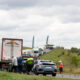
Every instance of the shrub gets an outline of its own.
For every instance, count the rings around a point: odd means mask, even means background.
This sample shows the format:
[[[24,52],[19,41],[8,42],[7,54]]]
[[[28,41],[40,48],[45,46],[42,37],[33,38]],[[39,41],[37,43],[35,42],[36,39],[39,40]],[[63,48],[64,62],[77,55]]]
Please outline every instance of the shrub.
[[[80,51],[76,48],[72,47],[71,50],[72,53],[78,53]]]
[[[71,64],[73,64],[77,67],[79,62],[79,58],[78,60],[77,56],[72,56],[72,59]]]

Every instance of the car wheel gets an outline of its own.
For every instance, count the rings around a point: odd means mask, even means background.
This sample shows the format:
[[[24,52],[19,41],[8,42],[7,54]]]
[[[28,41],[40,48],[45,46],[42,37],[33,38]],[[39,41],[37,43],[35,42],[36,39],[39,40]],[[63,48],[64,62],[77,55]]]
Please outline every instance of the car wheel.
[[[45,72],[43,75],[46,76]]]
[[[38,75],[40,74],[36,73],[34,74]]]
[[[39,75],[36,70],[35,73],[37,75]]]
[[[56,76],[56,73],[53,73],[52,76]]]

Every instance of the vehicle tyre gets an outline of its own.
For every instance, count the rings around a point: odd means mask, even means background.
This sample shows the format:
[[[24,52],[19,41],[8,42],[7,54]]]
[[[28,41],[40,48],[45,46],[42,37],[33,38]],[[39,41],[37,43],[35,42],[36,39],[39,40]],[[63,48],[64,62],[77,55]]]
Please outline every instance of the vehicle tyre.
[[[37,72],[34,74],[39,75]]]
[[[11,72],[11,69],[9,68],[6,70],[9,72]]]
[[[31,73],[27,72],[28,75]]]
[[[53,73],[52,76],[56,76],[56,73]]]
[[[46,76],[45,72],[43,75]]]
[[[8,70],[8,72],[11,72],[11,70]]]

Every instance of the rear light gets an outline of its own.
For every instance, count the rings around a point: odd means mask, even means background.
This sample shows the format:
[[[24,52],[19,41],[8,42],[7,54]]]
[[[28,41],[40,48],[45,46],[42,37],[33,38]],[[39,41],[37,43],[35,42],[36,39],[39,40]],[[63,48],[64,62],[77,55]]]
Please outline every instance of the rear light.
[[[54,69],[57,69],[57,65],[53,66],[56,68]]]
[[[40,71],[42,71],[42,69],[37,70]]]

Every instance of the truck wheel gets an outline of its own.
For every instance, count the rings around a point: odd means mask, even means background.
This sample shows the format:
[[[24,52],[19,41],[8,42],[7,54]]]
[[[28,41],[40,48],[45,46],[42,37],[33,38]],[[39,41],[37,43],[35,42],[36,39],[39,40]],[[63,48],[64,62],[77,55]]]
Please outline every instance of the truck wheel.
[[[31,73],[27,72],[28,75]]]
[[[11,72],[11,71],[8,67],[7,72]]]

